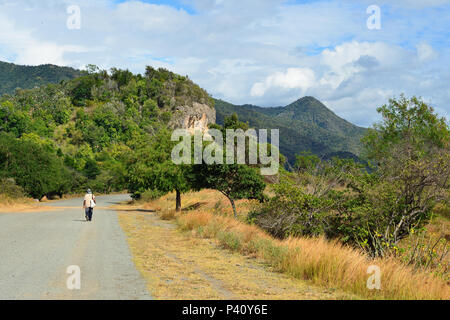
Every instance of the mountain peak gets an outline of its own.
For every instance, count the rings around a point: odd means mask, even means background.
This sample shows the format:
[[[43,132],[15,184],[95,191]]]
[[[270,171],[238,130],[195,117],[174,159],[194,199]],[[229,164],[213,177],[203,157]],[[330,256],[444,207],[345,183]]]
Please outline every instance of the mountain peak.
[[[303,151],[310,151],[321,156],[325,156],[329,154],[336,154],[349,156],[347,154],[359,155],[362,146],[360,140],[365,133],[365,129],[356,126],[339,117],[335,114],[316,98],[310,96],[306,96],[284,107],[268,108],[259,107],[248,105],[240,106],[231,104],[221,101],[216,101],[217,119],[219,124],[223,124],[224,118],[234,113],[236,113],[241,121],[248,122],[250,126],[256,129],[275,128],[280,130],[280,152],[285,155],[292,164],[295,160],[295,155]]]
[[[311,96],[305,96],[290,104],[285,107],[285,112],[294,113],[294,117],[298,116],[303,117],[303,114],[310,114],[325,115],[330,116],[335,114],[329,109],[319,100]]]
[[[302,103],[308,102],[317,103],[315,102],[322,104],[319,100],[312,96],[306,96],[301,98],[300,98],[295,102],[304,102]]]

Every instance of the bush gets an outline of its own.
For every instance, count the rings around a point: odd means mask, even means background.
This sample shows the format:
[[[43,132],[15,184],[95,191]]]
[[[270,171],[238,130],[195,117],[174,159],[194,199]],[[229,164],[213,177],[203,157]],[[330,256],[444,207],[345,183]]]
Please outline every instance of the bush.
[[[25,197],[25,193],[22,187],[21,187],[16,184],[14,179],[10,178],[8,179],[0,179],[1,191],[2,189],[1,194],[2,194],[9,198],[16,199],[23,198]]]
[[[17,184],[25,190],[27,194],[35,198],[41,199],[44,195],[55,194],[60,194],[66,191],[68,179],[70,179],[70,174],[60,158],[53,152],[46,147],[38,143],[16,139],[7,134],[0,134],[0,145],[3,147],[0,150],[0,175],[7,178],[14,178]]]
[[[322,198],[306,193],[306,190],[286,179],[279,184],[272,187],[276,195],[259,206],[249,213],[248,218],[249,222],[256,224],[274,236],[282,239],[291,236],[316,236],[323,235],[326,231],[327,226],[324,222],[328,215],[330,205],[330,201],[326,198]]]
[[[229,231],[222,231],[218,233],[218,238],[223,247],[229,249],[233,251],[239,251],[241,248],[242,244],[242,240],[239,234]]]
[[[371,173],[350,160],[333,159],[329,161],[322,161],[315,156],[307,155],[299,156],[297,160],[297,171],[282,178],[280,184],[274,187],[275,196],[249,215],[250,220],[277,237],[282,238],[290,236],[313,236],[324,235],[328,238],[338,238],[365,250],[373,256],[384,256],[398,249],[398,242],[408,237],[412,230],[420,230],[429,222],[435,205],[439,203],[448,203],[448,195],[450,170],[449,131],[445,119],[438,118],[430,107],[416,98],[409,100],[402,97],[398,100],[391,100],[390,104],[379,109],[383,116],[384,121],[369,132],[365,140],[367,154],[377,165]]]
[[[165,193],[158,190],[154,190],[151,189],[140,192],[138,191],[133,194],[133,198],[136,200],[140,200],[144,202],[148,202],[156,200],[165,195]]]

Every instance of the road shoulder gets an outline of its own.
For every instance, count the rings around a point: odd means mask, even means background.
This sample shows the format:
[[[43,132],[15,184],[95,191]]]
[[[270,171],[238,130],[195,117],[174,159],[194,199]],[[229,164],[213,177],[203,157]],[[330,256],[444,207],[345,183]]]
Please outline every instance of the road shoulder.
[[[180,231],[174,222],[161,220],[157,213],[128,206],[117,208],[120,224],[126,234],[135,265],[147,282],[147,287],[155,299],[175,299],[184,300],[188,299],[225,300],[231,299],[292,300],[337,299],[350,299],[347,294],[315,287],[303,281],[272,271],[270,267],[257,259],[234,253],[222,248],[213,239],[201,239],[190,233]]]

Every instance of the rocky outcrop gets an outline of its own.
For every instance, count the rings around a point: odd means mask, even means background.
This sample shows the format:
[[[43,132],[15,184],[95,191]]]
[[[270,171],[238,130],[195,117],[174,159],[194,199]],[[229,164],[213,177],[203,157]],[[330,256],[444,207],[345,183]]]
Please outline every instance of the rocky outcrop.
[[[201,130],[202,132],[206,132],[210,124],[216,124],[216,110],[208,105],[194,102],[192,107],[190,106],[182,106],[176,107],[176,110],[171,120],[169,125],[174,129],[186,129],[192,134],[197,130]]]

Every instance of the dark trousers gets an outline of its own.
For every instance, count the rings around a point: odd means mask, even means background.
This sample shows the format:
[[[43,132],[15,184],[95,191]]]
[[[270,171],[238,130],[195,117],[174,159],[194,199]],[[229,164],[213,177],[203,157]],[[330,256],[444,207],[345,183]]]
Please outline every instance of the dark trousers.
[[[92,220],[93,212],[93,208],[86,208],[85,211],[85,213],[87,220],[91,221]]]

